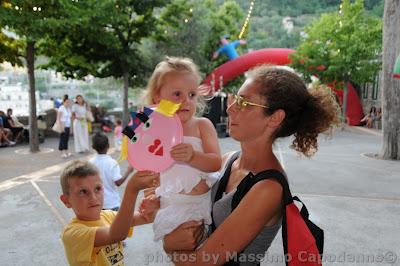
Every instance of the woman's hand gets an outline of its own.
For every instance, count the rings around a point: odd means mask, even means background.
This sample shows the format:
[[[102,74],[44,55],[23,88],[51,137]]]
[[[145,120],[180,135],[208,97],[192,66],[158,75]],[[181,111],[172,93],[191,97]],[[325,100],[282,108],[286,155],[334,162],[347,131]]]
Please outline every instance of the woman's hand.
[[[182,224],[169,234],[164,237],[164,250],[168,253],[176,250],[185,251],[193,251],[197,247],[199,242],[202,238],[204,233],[202,221],[189,221]]]
[[[193,159],[195,152],[191,144],[187,143],[183,143],[173,146],[170,153],[172,158],[176,161],[181,162],[189,162]]]

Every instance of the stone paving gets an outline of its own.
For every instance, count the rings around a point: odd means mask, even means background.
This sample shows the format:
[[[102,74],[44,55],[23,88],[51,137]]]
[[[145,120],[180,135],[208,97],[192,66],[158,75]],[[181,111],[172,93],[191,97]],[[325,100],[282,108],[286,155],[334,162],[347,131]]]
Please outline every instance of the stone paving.
[[[325,230],[324,265],[400,265],[400,187],[400,162],[374,159],[365,155],[369,153],[378,153],[381,146],[381,134],[353,128],[334,132],[333,138],[321,137],[319,152],[311,159],[303,158],[288,148],[291,140],[286,138],[275,143],[275,150],[287,173],[291,184],[293,194],[299,195],[307,205],[313,220]],[[36,154],[28,154],[26,145],[0,149],[0,218],[2,226],[0,228],[0,249],[1,265],[7,266],[22,265],[67,265],[62,244],[59,237],[63,225],[73,217],[71,210],[65,208],[60,201],[59,173],[67,161],[61,158],[56,149],[58,139],[49,138],[41,146],[41,152]],[[162,251],[161,244],[153,242],[151,224],[135,228],[134,236],[127,240],[126,255],[126,265],[171,265]],[[262,265],[283,265],[281,237],[280,232],[272,245]],[[220,144],[223,152],[239,149],[239,145],[230,138],[222,138]],[[94,154],[75,155],[67,160],[79,158],[88,158]],[[112,149],[112,157],[119,157]],[[120,166],[124,170],[128,165],[124,163]]]

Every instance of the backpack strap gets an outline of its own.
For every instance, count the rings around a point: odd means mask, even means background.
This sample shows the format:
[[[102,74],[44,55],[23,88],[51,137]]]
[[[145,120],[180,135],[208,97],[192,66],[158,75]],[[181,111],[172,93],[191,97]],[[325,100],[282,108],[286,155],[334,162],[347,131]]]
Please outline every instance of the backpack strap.
[[[297,201],[303,204],[301,208],[300,213],[308,228],[313,236],[315,240],[318,251],[321,256],[323,255],[324,239],[324,231],[310,220],[309,219],[309,213],[307,209],[305,204],[296,196],[294,196],[292,201]]]
[[[225,165],[224,172],[223,170],[223,175],[219,181],[217,191],[215,197],[214,197],[212,206],[213,208],[214,203],[220,199],[221,199],[226,187],[229,180],[230,175],[233,162],[239,157],[240,153],[240,151],[235,151],[230,157]],[[213,216],[213,211],[211,211],[211,215],[212,221],[211,227],[212,233],[216,228]]]
[[[228,183],[231,171],[232,166],[234,161],[239,157],[240,153],[240,151],[237,151],[231,155],[227,162],[222,176],[219,182],[217,191],[214,199],[213,202],[215,202],[221,199],[224,192]]]
[[[293,199],[295,201],[297,201],[301,203],[302,205],[302,209],[301,207],[300,213],[303,218],[308,220],[309,218],[309,213],[304,203],[296,196],[294,196]]]
[[[274,179],[278,181],[281,185],[283,189],[283,193],[284,205],[291,203],[293,201],[288,182],[284,174],[277,170],[271,169],[257,173],[256,175],[250,173],[242,180],[238,186],[236,191],[233,197],[231,205],[232,211],[237,207],[241,200],[252,187],[257,183],[263,180],[270,179]]]

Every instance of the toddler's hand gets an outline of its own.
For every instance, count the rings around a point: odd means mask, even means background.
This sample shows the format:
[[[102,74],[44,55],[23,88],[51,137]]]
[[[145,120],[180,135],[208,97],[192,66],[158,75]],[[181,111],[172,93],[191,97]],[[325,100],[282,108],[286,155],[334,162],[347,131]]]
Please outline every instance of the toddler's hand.
[[[150,171],[137,171],[130,179],[128,183],[127,188],[129,187],[131,189],[137,191],[147,188],[157,186],[159,183],[159,173],[157,173]]]
[[[159,185],[159,184],[153,187],[147,188],[143,190],[144,198],[145,198],[151,195],[155,195],[155,191],[156,189]],[[154,183],[156,183],[155,181]]]
[[[172,148],[170,153],[172,158],[176,161],[181,162],[189,162],[191,161],[193,157],[195,152],[191,144],[186,143],[182,143],[177,145]]]
[[[159,210],[160,206],[160,201],[158,197],[153,194],[151,194],[143,199],[140,205],[139,210],[139,211],[144,219],[148,222],[152,222],[153,221],[157,211]]]

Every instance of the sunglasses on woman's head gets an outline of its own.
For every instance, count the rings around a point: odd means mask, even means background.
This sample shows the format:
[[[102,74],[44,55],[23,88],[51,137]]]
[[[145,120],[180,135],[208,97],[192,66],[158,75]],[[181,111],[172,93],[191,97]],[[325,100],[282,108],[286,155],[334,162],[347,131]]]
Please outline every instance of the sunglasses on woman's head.
[[[234,97],[235,101],[238,106],[239,110],[246,108],[248,106],[255,106],[264,108],[268,109],[268,107],[264,105],[261,105],[256,103],[250,102],[246,100],[241,96],[236,94]]]

